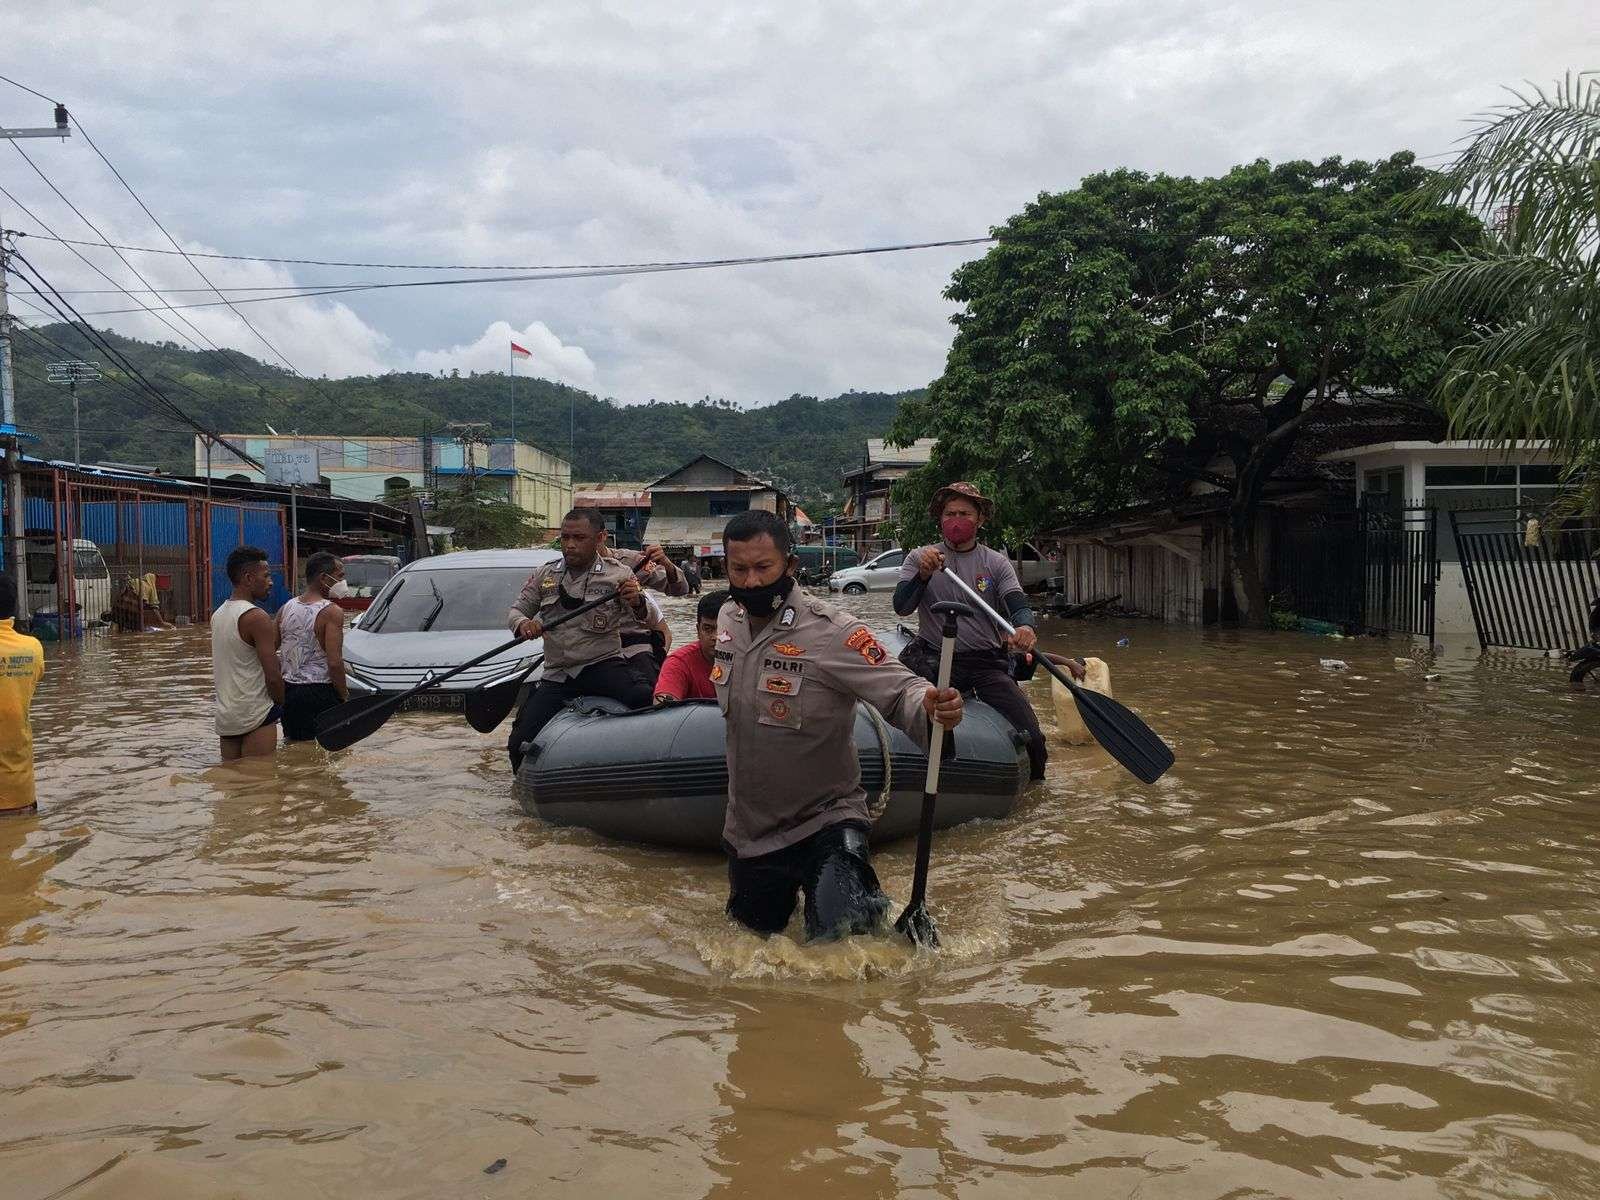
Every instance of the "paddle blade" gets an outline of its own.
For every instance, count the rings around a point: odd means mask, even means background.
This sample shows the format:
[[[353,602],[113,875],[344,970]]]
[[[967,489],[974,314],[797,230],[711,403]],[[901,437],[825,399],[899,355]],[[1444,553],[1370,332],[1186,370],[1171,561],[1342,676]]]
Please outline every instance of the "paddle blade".
[[[521,677],[490,688],[467,692],[464,704],[464,714],[469,726],[481,733],[492,733],[515,708],[522,684]]]
[[[359,697],[328,709],[316,718],[316,740],[323,748],[331,751],[343,749],[365,738],[377,730],[397,708],[401,695],[378,695]]]
[[[908,938],[914,945],[930,949],[937,949],[940,943],[936,924],[923,903],[914,903],[906,908],[896,922],[895,927],[897,931]]]
[[[1107,752],[1143,783],[1154,783],[1175,762],[1175,756],[1170,747],[1133,712],[1114,699],[1088,689],[1069,684],[1080,715],[1088,731]]]

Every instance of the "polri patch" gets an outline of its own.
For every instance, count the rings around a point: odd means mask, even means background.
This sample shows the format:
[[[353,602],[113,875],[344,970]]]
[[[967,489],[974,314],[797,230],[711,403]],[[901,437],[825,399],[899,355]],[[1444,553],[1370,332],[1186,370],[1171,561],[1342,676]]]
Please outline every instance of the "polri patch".
[[[768,711],[771,717],[778,720],[785,720],[789,714],[790,708],[788,702],[781,699],[774,699],[768,703]]]
[[[845,641],[846,647],[857,651],[865,661],[874,666],[880,665],[889,658],[887,652],[866,627],[858,627]]]
[[[803,655],[805,651],[802,647],[788,642],[780,642],[773,645],[772,649],[775,653],[788,657],[797,657]]]
[[[796,684],[790,679],[781,675],[768,675],[763,678],[762,684],[763,690],[769,693],[781,695],[788,695],[793,693]]]

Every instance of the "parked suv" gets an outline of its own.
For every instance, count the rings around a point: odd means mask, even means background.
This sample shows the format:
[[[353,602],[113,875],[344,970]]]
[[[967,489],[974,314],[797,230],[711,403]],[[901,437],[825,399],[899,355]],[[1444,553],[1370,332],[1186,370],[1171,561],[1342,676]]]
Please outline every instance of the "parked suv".
[[[352,695],[401,692],[482,654],[511,638],[506,615],[533,570],[560,558],[559,552],[544,548],[508,550],[464,551],[414,560],[393,576],[345,636],[344,653]],[[461,711],[467,691],[506,682],[521,673],[542,650],[542,640],[521,643],[408,702],[407,708]]]

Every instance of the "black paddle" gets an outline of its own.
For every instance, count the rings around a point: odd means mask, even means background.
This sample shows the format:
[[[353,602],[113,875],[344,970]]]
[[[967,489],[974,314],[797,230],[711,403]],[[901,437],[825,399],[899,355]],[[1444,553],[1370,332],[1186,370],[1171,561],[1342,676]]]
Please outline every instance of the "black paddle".
[[[527,678],[543,661],[542,653],[534,659],[527,669],[511,680],[486,688],[480,686],[467,693],[464,704],[465,719],[472,728],[481,733],[491,733],[502,723],[516,705],[521,689]]]
[[[1071,692],[1086,727],[1099,744],[1133,775],[1145,783],[1153,783],[1176,761],[1173,751],[1141,718],[1116,700],[1080,686],[1044,653],[1035,651],[1035,659]],[[1001,629],[1009,635],[1015,635],[1015,626],[1001,616],[972,588],[949,568],[942,570]]]
[[[945,730],[943,725],[934,721],[930,735],[924,793],[919,827],[915,869],[911,899],[894,927],[916,945],[937,949],[939,941],[936,925],[925,905],[940,768]],[[936,686],[941,692],[950,686],[954,650],[958,633],[957,616],[972,616],[970,607],[957,601],[944,601],[932,605],[933,611],[944,615],[941,647]]]
[[[445,681],[514,647],[524,640],[518,636],[447,672],[429,679],[401,693],[360,697],[326,710],[316,720],[316,739],[325,750],[336,750],[346,748],[376,732],[402,703],[423,691],[436,687]],[[596,598],[555,616],[543,625],[545,632],[615,599],[618,593],[614,589]]]

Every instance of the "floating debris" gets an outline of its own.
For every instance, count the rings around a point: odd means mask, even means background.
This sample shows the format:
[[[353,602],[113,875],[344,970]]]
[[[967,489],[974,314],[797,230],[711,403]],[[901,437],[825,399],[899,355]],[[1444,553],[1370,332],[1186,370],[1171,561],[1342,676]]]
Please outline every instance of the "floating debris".
[[[1325,658],[1320,660],[1321,667],[1326,670],[1331,670],[1338,671],[1347,670],[1349,665],[1346,661],[1337,659]]]

